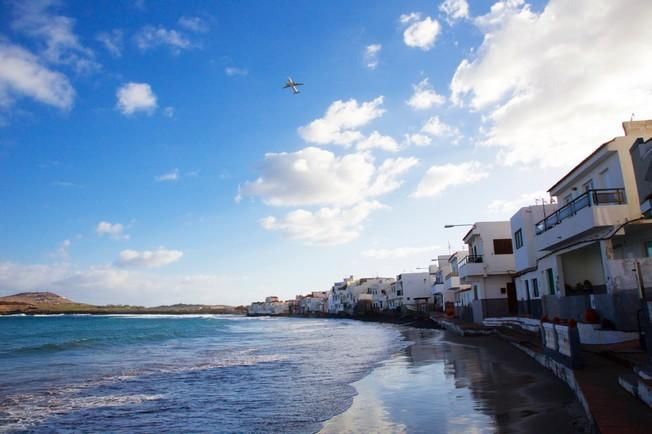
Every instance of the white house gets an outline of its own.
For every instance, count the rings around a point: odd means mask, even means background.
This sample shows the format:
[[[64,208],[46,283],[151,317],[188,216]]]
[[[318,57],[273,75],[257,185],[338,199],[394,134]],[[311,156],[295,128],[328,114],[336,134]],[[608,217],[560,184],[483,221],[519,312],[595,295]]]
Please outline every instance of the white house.
[[[439,255],[437,258],[437,265],[431,265],[432,287],[432,291],[436,310],[443,311],[447,305],[455,303],[455,298],[456,292],[459,288],[459,278],[457,273],[457,269],[453,272],[450,261],[451,255]]]
[[[266,302],[255,302],[250,305],[247,309],[247,314],[250,316],[270,316],[289,315],[289,303],[281,301],[275,295],[270,297],[266,297]]]
[[[418,272],[416,273],[403,273],[398,275],[395,282],[391,284],[388,300],[388,309],[393,310],[399,308],[415,311],[420,310],[428,311],[433,306],[433,296],[431,290],[432,283],[430,272]]]
[[[503,316],[517,312],[516,291],[512,277],[515,273],[515,267],[512,243],[510,222],[506,221],[497,222],[476,222],[463,239],[468,248],[468,255],[461,259],[458,264],[460,283],[471,285],[473,301],[472,306],[473,321],[480,322],[486,317]]]
[[[541,298],[543,294],[542,290],[543,286],[540,282],[544,279],[539,268],[539,263],[546,264],[545,253],[537,249],[536,243],[535,224],[539,221],[556,212],[557,204],[543,204],[524,207],[517,211],[512,217],[510,221],[514,254],[515,267],[514,284],[515,282],[518,302],[518,314],[538,318],[542,316]]]
[[[458,315],[464,317],[461,311],[467,306],[470,308],[473,298],[473,292],[470,284],[462,283],[459,276],[459,262],[467,256],[468,252],[464,251],[457,251],[447,256],[447,261],[449,265],[449,273],[444,276],[444,289],[447,294],[452,294],[453,301],[457,311]]]
[[[652,135],[652,121],[623,122],[624,135],[613,139],[600,146],[549,189],[550,195],[557,198],[559,209],[537,222],[535,228],[537,249],[544,252],[545,262],[539,261],[538,269],[541,278],[539,290],[543,292],[543,311],[549,316],[581,319],[585,309],[590,306],[596,309],[603,318],[613,322],[620,330],[633,330],[637,328],[638,292],[639,283],[633,270],[640,266],[645,284],[652,284],[652,232],[651,219],[642,219],[640,198],[636,181],[631,149],[638,143],[648,141]]]

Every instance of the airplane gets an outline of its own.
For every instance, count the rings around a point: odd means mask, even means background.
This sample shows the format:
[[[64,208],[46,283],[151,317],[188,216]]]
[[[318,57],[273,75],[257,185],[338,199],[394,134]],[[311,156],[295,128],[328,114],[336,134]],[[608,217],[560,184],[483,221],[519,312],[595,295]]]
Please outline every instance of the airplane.
[[[297,86],[305,85],[303,83],[299,83],[295,82],[294,81],[291,77],[288,77],[288,81],[287,82],[283,87],[283,89],[287,88],[291,89],[293,94],[297,94],[301,92],[297,89]]]

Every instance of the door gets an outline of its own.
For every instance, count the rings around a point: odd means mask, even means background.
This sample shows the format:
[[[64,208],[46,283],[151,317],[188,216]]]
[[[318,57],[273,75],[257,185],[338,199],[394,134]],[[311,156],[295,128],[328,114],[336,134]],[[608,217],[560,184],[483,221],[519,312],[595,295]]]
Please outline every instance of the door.
[[[554,295],[556,291],[555,292],[554,276],[552,268],[548,268],[550,269],[547,269],[547,276],[549,292],[550,295]]]
[[[507,291],[507,295],[508,309],[510,314],[515,315],[518,313],[518,305],[516,293],[516,288],[514,282],[508,282],[506,286]]]

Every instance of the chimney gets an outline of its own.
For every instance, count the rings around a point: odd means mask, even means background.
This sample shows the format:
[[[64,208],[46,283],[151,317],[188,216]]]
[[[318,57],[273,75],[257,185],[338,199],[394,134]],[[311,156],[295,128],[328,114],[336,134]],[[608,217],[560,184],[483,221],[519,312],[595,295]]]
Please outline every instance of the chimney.
[[[622,123],[623,128],[626,136],[642,137],[646,140],[652,137],[652,120],[642,120],[640,121],[626,121]]]

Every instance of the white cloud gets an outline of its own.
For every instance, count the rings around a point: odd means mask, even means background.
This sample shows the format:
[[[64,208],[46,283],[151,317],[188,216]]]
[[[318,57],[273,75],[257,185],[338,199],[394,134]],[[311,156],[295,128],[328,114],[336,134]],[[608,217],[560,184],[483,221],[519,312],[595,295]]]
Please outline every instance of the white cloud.
[[[423,134],[416,133],[414,134],[405,134],[404,136],[405,138],[404,143],[409,146],[409,145],[422,146],[426,146],[431,145],[432,141],[431,137]]]
[[[372,44],[365,47],[364,60],[366,66],[370,69],[374,70],[378,65],[379,61],[378,57],[380,52],[382,48],[382,44]]]
[[[162,247],[156,250],[146,250],[142,251],[128,250],[124,250],[120,252],[119,257],[114,264],[119,267],[133,267],[156,268],[164,266],[179,261],[183,255],[183,251],[173,250],[169,250]]]
[[[257,180],[246,182],[240,190],[239,197],[248,196],[259,196],[266,204],[274,206],[343,205],[351,205],[396,189],[402,184],[398,177],[417,164],[417,160],[413,158],[388,159],[377,168],[372,157],[369,153],[355,153],[339,156],[331,152],[314,147],[308,147],[292,153],[267,153],[261,168],[261,175]]]
[[[267,230],[281,232],[291,239],[299,240],[309,244],[330,245],[343,244],[351,241],[359,236],[364,222],[374,210],[381,209],[385,206],[376,201],[363,201],[349,208],[322,208],[314,212],[301,209],[290,212],[281,220],[274,217],[267,217],[261,220],[261,226]]]
[[[12,29],[40,41],[42,45],[40,52],[43,59],[50,63],[71,65],[79,72],[88,72],[98,70],[101,66],[94,61],[94,55],[93,51],[82,45],[73,29],[75,21],[68,17],[54,14],[51,10],[59,5],[56,1],[45,0],[33,2],[14,2],[15,12],[15,18],[11,24]]]
[[[390,152],[396,152],[399,150],[399,146],[396,140],[389,136],[382,135],[377,131],[373,131],[370,135],[356,143],[357,150],[361,151],[373,149],[381,149]]]
[[[144,112],[151,113],[157,106],[157,97],[153,92],[149,84],[145,83],[138,83],[130,82],[119,88],[116,95],[118,100],[117,103],[117,108],[125,115],[130,115],[139,112]]]
[[[311,123],[298,129],[299,135],[307,142],[325,145],[330,144],[349,145],[364,138],[358,129],[371,121],[381,116],[386,111],[380,107],[383,103],[383,97],[380,96],[370,101],[364,102],[360,104],[354,99],[346,101],[337,100],[330,105],[323,117],[312,121]]]
[[[37,57],[24,49],[18,46],[0,41],[0,91],[0,106],[9,107],[13,102],[14,97],[21,96],[26,96],[40,102],[66,110],[72,108],[75,92],[65,75],[51,70],[41,64]]]
[[[154,177],[155,181],[159,182],[172,181],[176,181],[180,178],[180,174],[178,169],[176,168],[171,171],[161,175]]]
[[[209,27],[205,20],[199,17],[190,17],[184,16],[179,18],[178,22],[179,26],[189,31],[200,33],[205,33],[209,31]]]
[[[233,67],[226,67],[225,70],[225,74],[229,76],[247,76],[248,74],[248,70],[243,68]]]
[[[139,49],[145,51],[162,46],[166,46],[171,49],[173,53],[178,53],[184,49],[188,49],[192,47],[190,40],[182,33],[172,29],[167,29],[161,26],[157,27],[149,26],[145,26],[141,30],[135,37],[135,41]]]
[[[420,20],[421,16],[421,14],[419,13],[413,12],[409,14],[402,14],[399,19],[400,23],[404,25],[411,23],[415,21]]]
[[[421,128],[421,132],[429,135],[433,137],[452,137],[458,139],[461,137],[461,134],[457,128],[449,126],[449,125],[441,121],[438,116],[433,116],[427,120]]]
[[[452,23],[460,19],[469,18],[469,6],[466,0],[446,0],[440,5],[439,10],[445,15],[447,22]]]
[[[422,255],[428,253],[432,256],[440,247],[432,245],[434,246],[412,247],[399,247],[388,249],[369,249],[362,252],[363,256],[377,259],[402,258],[411,256]]]
[[[96,39],[101,43],[102,43],[107,50],[111,55],[115,57],[119,57],[122,55],[123,43],[123,30],[115,29],[110,32],[101,32],[97,34]]]
[[[628,0],[617,2],[606,0],[551,0],[541,12],[535,12],[520,0],[497,2],[487,15],[476,18],[475,23],[486,35],[475,56],[460,63],[451,83],[451,99],[461,106],[468,105],[485,116],[485,145],[499,148],[498,161],[504,164],[536,164],[540,166],[569,166],[579,161],[600,144],[621,133],[619,124],[634,112],[639,119],[652,118],[652,75],[642,62],[652,57],[652,10],[648,0]]]
[[[504,200],[506,199],[497,199],[490,202],[488,206],[489,213],[498,214],[506,217],[510,217],[518,210],[523,207],[542,203],[543,198],[548,204],[551,196],[547,193],[542,191],[530,193],[525,193],[514,199]]]
[[[108,236],[115,239],[129,239],[129,235],[124,233],[125,226],[120,223],[111,223],[106,221],[102,221],[97,224],[96,229],[96,233],[100,236]]]
[[[425,110],[437,105],[443,105],[446,98],[436,93],[436,92],[430,84],[428,78],[425,79],[413,86],[414,93],[406,103],[415,110]]]
[[[419,198],[436,196],[450,187],[477,182],[489,176],[486,165],[476,161],[471,161],[458,164],[454,164],[434,165],[430,167],[418,185],[416,191],[411,194],[411,197]]]
[[[400,19],[401,23],[405,24],[409,24],[403,34],[404,43],[410,47],[416,47],[428,52],[434,45],[441,28],[439,22],[429,17],[424,18],[422,21],[420,18],[420,14],[413,13],[408,15],[402,15]]]

